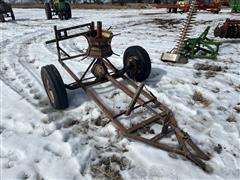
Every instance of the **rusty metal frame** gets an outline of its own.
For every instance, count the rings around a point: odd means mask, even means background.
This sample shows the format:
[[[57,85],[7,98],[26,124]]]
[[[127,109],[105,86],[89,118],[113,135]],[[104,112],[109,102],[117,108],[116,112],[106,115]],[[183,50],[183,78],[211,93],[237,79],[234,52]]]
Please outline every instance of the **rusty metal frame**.
[[[175,9],[179,9],[179,10],[184,12],[188,12],[190,8],[190,4],[186,4],[182,5],[178,4],[154,4],[156,5],[152,5],[155,7],[161,9],[159,8]],[[201,10],[205,11],[218,12],[221,10],[221,4],[219,3],[215,3],[207,4],[197,3],[197,7],[196,10]]]
[[[225,22],[224,22],[222,26],[218,26],[220,25],[218,24],[214,31],[214,35],[215,37],[226,38],[240,38],[240,20],[235,19],[231,19],[227,18]]]
[[[75,81],[72,83],[64,85],[70,90],[78,88],[82,88],[85,92],[98,106],[113,123],[118,130],[125,136],[130,139],[136,140],[152,146],[166,151],[184,156],[206,171],[208,170],[207,165],[201,160],[209,160],[209,157],[195,145],[188,134],[179,128],[172,112],[167,107],[157,100],[157,99],[150,91],[143,89],[143,84],[139,86],[136,82],[124,75],[128,67],[118,70],[106,57],[102,58],[92,57],[92,61],[81,77],[78,77],[63,61],[74,58],[80,57],[87,54],[78,55],[73,57],[69,55],[60,47],[59,42],[68,39],[80,36],[84,36],[88,33],[92,33],[94,30],[94,23],[92,22],[87,24],[61,29],[54,28],[55,36],[54,40],[47,41],[47,43],[56,42],[58,53],[58,59],[60,63]],[[124,111],[117,114],[114,114],[112,110],[107,107],[89,87],[91,87],[106,82],[111,82],[115,86],[120,89],[126,94],[133,99],[129,106],[129,108]],[[123,115],[128,115],[140,107],[144,107],[153,116],[127,129],[119,120],[119,117]],[[110,72],[109,72],[102,78],[94,78],[96,77],[84,78],[90,69],[97,60],[104,64]],[[161,132],[150,139],[148,139],[138,135],[137,131],[145,127],[155,123],[163,125]],[[175,135],[178,143],[179,144],[175,147],[159,142],[164,138],[171,136],[171,135]],[[84,32],[71,35],[68,35],[68,31],[81,28],[86,28],[87,26],[88,30]],[[98,22],[96,37],[101,38],[101,22]],[[124,80],[129,85],[137,91],[134,92],[121,82]],[[66,56],[68,57],[62,57],[61,52]],[[154,109],[150,104],[155,105]],[[156,111],[157,108],[160,112],[160,113]],[[146,99],[141,98],[140,95]]]

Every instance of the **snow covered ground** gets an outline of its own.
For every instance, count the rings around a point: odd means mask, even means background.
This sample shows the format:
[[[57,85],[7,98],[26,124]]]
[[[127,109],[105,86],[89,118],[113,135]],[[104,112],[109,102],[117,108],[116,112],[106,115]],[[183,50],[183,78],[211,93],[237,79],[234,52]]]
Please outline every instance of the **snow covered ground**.
[[[0,149],[1,167],[1,179],[102,179],[107,178],[98,170],[103,166],[110,170],[110,175],[124,179],[238,179],[240,175],[240,82],[239,74],[240,58],[240,40],[219,40],[223,43],[220,48],[218,59],[214,61],[205,59],[191,59],[188,64],[167,64],[160,61],[161,53],[171,50],[174,46],[179,31],[186,14],[167,14],[162,10],[73,10],[73,18],[67,21],[53,20],[45,20],[44,9],[14,9],[17,21],[2,23],[0,27],[0,84],[1,88],[0,105],[1,124],[0,129],[1,145]],[[45,41],[53,38],[53,26],[66,27],[89,22],[91,21],[102,21],[105,28],[112,26],[112,32],[122,34],[113,38],[112,44],[114,52],[121,55],[120,57],[114,56],[110,58],[117,67],[122,68],[122,55],[126,48],[133,45],[140,45],[148,51],[152,62],[152,71],[150,77],[146,82],[150,90],[173,111],[180,127],[190,134],[195,143],[202,149],[211,155],[211,160],[207,162],[213,169],[213,173],[207,174],[191,162],[185,160],[181,157],[171,157],[168,153],[134,141],[130,141],[119,135],[111,123],[103,125],[108,120],[95,104],[81,90],[77,90],[69,92],[70,107],[63,111],[56,111],[49,105],[47,96],[41,83],[40,72],[41,65],[53,64],[57,67],[65,80],[69,82],[69,77],[58,63],[55,44],[45,45]],[[230,14],[230,9],[217,14],[202,12],[198,14],[196,25],[193,29],[193,36],[199,35],[209,25],[214,28],[210,29],[209,37],[213,37],[213,30],[219,22],[224,22],[226,18],[240,19],[239,15]],[[125,96],[115,97],[117,90],[108,85],[99,89],[101,93],[108,93],[106,97],[111,97],[115,107],[121,99],[126,100]],[[86,48],[86,42],[81,39],[77,39],[67,42],[64,47],[69,51]],[[88,59],[80,62],[72,60],[70,63],[77,73],[82,73],[89,63]],[[208,70],[201,70],[197,64],[220,66],[222,70],[215,72]]]

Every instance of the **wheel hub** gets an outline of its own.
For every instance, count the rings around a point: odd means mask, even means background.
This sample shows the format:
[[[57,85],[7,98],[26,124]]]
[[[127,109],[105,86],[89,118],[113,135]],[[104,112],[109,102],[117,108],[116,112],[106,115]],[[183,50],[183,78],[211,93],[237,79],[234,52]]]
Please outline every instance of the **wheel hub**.
[[[97,61],[93,66],[91,70],[92,74],[97,78],[103,78],[107,73],[107,69],[104,65],[104,64]]]

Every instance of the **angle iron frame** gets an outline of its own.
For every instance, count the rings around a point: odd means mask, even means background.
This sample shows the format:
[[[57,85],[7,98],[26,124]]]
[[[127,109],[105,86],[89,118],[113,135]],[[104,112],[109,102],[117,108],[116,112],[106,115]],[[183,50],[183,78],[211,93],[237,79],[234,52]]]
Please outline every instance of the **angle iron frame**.
[[[68,28],[58,29],[54,25],[55,39],[46,42],[46,44],[56,42],[56,45],[58,53],[58,60],[65,70],[71,75],[75,82],[65,85],[66,89],[73,90],[81,87],[85,92],[99,107],[112,122],[122,135],[130,139],[136,140],[171,153],[175,153],[183,156],[190,160],[205,171],[212,172],[202,160],[210,160],[209,156],[204,153],[198,146],[194,144],[189,135],[178,127],[177,122],[171,110],[161,103],[157,99],[150,91],[144,89],[142,84],[139,86],[136,82],[124,75],[129,67],[125,67],[119,71],[106,57],[94,57],[90,56],[86,53],[78,54],[80,55],[71,56],[61,48],[59,42],[68,39],[80,36],[86,36],[92,33],[96,33],[96,37],[101,39],[102,29],[102,23],[97,21],[97,28],[95,31],[94,22]],[[109,108],[104,105],[101,101],[89,87],[91,87],[106,82],[110,82],[120,89],[130,97],[132,98],[132,102],[130,103],[129,108],[122,112],[115,114]],[[128,115],[133,111],[143,106],[148,111],[155,115],[127,129],[118,119],[121,115]],[[94,58],[81,77],[79,77],[63,62],[74,58],[83,57],[84,60],[88,56]],[[85,76],[96,61],[99,61],[105,65],[111,72],[105,74],[103,78],[89,77],[91,78],[85,78]],[[161,132],[153,137],[148,139],[137,134],[136,132],[142,128],[153,123],[162,124],[163,126]],[[179,145],[175,147],[159,142],[160,140],[174,134],[175,134],[178,144]],[[89,29],[87,31],[70,35],[69,36],[68,31],[86,27]],[[128,87],[118,80],[120,78],[126,81],[132,88],[136,89],[136,92],[131,91]],[[161,111],[159,114],[153,107],[149,105],[151,103]],[[143,99],[139,97],[140,94],[144,96],[147,100],[144,101]],[[61,54],[66,55],[63,58]],[[93,79],[92,82],[88,80]]]

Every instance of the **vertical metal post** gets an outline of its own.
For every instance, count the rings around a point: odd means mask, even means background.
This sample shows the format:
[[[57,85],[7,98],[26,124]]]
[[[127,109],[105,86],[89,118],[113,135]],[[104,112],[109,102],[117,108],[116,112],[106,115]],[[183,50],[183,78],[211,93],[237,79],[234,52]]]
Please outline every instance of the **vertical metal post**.
[[[94,23],[93,20],[90,24],[90,31],[93,32],[95,27],[94,28]]]
[[[99,21],[97,23],[97,34],[96,38],[101,38],[102,36],[102,23],[103,22]]]
[[[61,56],[59,45],[58,34],[57,27],[55,24],[54,29],[55,36],[57,49],[58,56],[58,60],[62,65]]]

